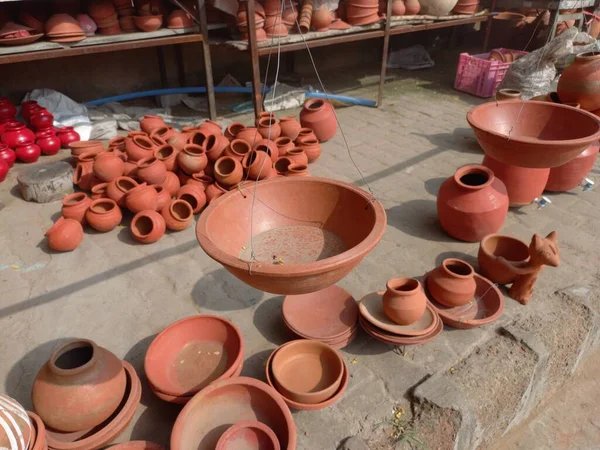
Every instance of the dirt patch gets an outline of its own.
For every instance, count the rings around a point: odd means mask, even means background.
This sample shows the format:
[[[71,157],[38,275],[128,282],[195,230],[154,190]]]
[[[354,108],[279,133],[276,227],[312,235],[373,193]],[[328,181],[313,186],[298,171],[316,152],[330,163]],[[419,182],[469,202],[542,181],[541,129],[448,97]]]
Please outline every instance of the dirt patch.
[[[414,412],[413,427],[415,434],[428,450],[453,450],[457,433],[461,423],[460,412],[450,409],[441,408],[428,402],[421,402],[415,406]]]

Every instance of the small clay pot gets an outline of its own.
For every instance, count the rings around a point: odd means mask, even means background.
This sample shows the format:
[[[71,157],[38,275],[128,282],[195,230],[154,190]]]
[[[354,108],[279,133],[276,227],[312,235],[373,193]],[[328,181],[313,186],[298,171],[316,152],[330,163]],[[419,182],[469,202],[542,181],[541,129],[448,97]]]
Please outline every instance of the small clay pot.
[[[154,151],[154,156],[164,164],[167,170],[172,172],[176,171],[178,167],[177,162],[177,151],[174,146],[167,144],[159,147]]]
[[[189,175],[202,171],[208,165],[208,160],[204,148],[195,144],[186,144],[177,157],[177,161],[180,168],[182,170]]]
[[[288,158],[286,157],[282,157],[278,159],[278,160],[273,166],[274,170],[276,171],[278,175],[282,176],[286,176],[290,165],[294,163]]]
[[[293,147],[295,148],[288,149],[285,155],[290,160],[295,164],[308,165],[308,158],[306,154],[302,148],[298,147]]]
[[[302,138],[298,144],[299,147],[303,149],[308,159],[308,163],[312,163],[318,159],[321,155],[322,151],[319,141],[315,138],[305,137],[307,138]]]
[[[186,14],[183,10],[177,9],[171,12],[167,18],[167,25],[169,29],[176,29],[193,28],[193,22],[190,16]]]
[[[141,30],[146,32],[150,32],[158,30],[162,25],[162,15],[150,15],[146,16],[134,16],[134,21],[136,26]]]
[[[52,250],[63,252],[71,251],[78,247],[83,239],[83,229],[81,223],[77,220],[69,218],[60,217],[45,234],[45,235],[48,240],[48,244]]]
[[[213,178],[206,175],[204,175],[194,174],[187,182],[186,184],[192,184],[196,185],[200,187],[204,190],[210,185],[214,183],[214,179]]]
[[[117,136],[115,137],[110,139],[108,147],[110,148],[112,147],[119,148],[119,149],[124,151],[125,149],[125,142],[126,138],[123,136]]]
[[[313,128],[306,127],[302,127],[300,130],[298,135],[295,141],[297,143],[295,144],[300,144],[303,140],[308,139],[318,139],[312,129]]]
[[[191,205],[194,214],[198,214],[207,203],[205,192],[202,188],[193,184],[186,184],[180,188],[177,194],[176,198],[185,201]]]
[[[320,143],[330,140],[335,134],[337,130],[337,121],[333,107],[330,103],[322,99],[313,98],[306,101],[303,109],[300,114],[300,121],[303,127],[311,128]]]
[[[124,167],[124,162],[116,154],[109,152],[103,152],[96,156],[93,162],[93,174],[99,179],[105,182],[109,182],[123,175]]]
[[[100,141],[80,141],[76,142],[69,143],[69,148],[73,157],[76,157],[84,153],[90,153],[97,154],[105,151],[104,144]]]
[[[273,141],[278,138],[281,134],[281,128],[279,124],[274,116],[270,117],[266,117],[259,119],[258,126],[258,132],[266,139]]]
[[[186,174],[186,173],[181,170],[178,170],[176,174],[178,178],[180,186],[187,184],[188,180],[191,179],[191,175]],[[200,174],[204,175],[204,171],[201,171],[197,173]]]
[[[211,134],[206,129],[204,130],[197,129],[190,137],[188,141],[188,144],[192,144],[200,146],[204,148],[204,144],[207,139]]]
[[[61,147],[61,143],[59,138],[51,131],[43,131],[36,133],[36,143],[40,148],[42,154],[47,155],[53,155],[57,154]]]
[[[62,148],[69,148],[69,143],[77,142],[81,140],[80,135],[75,131],[73,127],[63,127],[58,129],[56,133],[57,136],[60,140]]]
[[[233,186],[241,182],[244,174],[242,165],[240,161],[230,156],[223,156],[216,161],[214,169],[215,173],[215,178],[222,186],[227,187]]]
[[[495,101],[514,100],[518,100],[522,99],[522,95],[521,91],[512,89],[500,89],[496,92],[495,97]]]
[[[150,133],[150,138],[158,137],[164,144],[162,144],[163,146],[176,132],[176,130],[172,127],[167,126],[163,126],[155,129]]]
[[[101,183],[96,185],[91,188],[91,200],[96,200],[102,198],[108,198],[107,190],[108,186],[109,183]]]
[[[272,163],[271,159],[267,153],[263,151],[251,150],[244,158],[242,162],[242,167],[246,170],[248,177],[254,180],[260,180],[268,177],[272,169]]]
[[[297,164],[292,162],[288,167],[287,171],[286,176],[310,176],[310,174],[308,170],[308,166],[304,164]]]
[[[246,127],[238,132],[235,139],[240,139],[246,141],[252,148],[255,143],[262,139],[262,137],[257,128],[251,127]]]
[[[203,145],[205,149],[207,157],[209,161],[214,162],[220,158],[225,150],[229,145],[229,141],[224,135],[220,134],[212,134],[208,136]]]
[[[95,159],[96,155],[95,153],[84,153],[78,157],[77,162],[73,176],[73,181],[75,185],[79,186],[82,190],[86,191],[90,190],[94,182],[93,164]]]
[[[164,205],[168,203],[171,199],[172,198],[169,192],[161,185],[160,185],[155,184],[150,186],[156,190],[158,195],[158,199],[156,211],[160,211]]]
[[[62,199],[62,204],[61,213],[63,217],[76,220],[81,223],[85,223],[85,214],[89,208],[91,203],[91,200],[85,193],[79,192],[68,195]]]
[[[128,156],[128,160],[132,162],[136,162],[148,156],[152,156],[156,148],[155,144],[153,142],[150,138],[145,136],[135,135],[135,136],[127,138],[125,142],[125,150]]]
[[[210,185],[205,189],[205,194],[207,199],[207,203],[209,204],[216,199],[221,196],[228,192],[227,191],[226,189],[225,189],[217,183],[214,183]]]
[[[148,244],[158,241],[164,234],[166,230],[165,218],[157,211],[146,210],[138,213],[132,219],[130,227],[131,233],[134,239],[141,243]]]
[[[140,180],[149,184],[155,184],[162,185],[166,178],[167,169],[165,164],[156,157],[154,156],[149,156],[137,162],[137,176]]]
[[[387,281],[386,290],[382,297],[384,312],[391,320],[400,325],[409,325],[415,322],[422,316],[426,309],[427,299],[419,281],[411,278],[396,278]]]
[[[164,182],[162,184],[163,188],[168,192],[171,197],[175,196],[181,185],[179,179],[175,173],[171,172],[167,172]]]
[[[232,122],[232,123],[228,125],[225,131],[225,137],[226,137],[230,140],[232,140],[236,138],[238,133],[247,127],[243,124],[239,122]]]
[[[156,210],[158,203],[158,195],[157,191],[146,183],[142,183],[129,191],[125,197],[125,204],[128,209],[135,214],[136,213],[146,210]]]
[[[157,128],[165,127],[166,125],[162,117],[154,115],[145,115],[141,121],[140,119],[140,126],[141,130],[149,135]]]
[[[151,140],[155,148],[163,146],[168,144],[167,143],[166,140],[161,137],[157,134],[153,134],[149,136],[150,142]]]
[[[311,17],[311,22],[312,28],[316,31],[328,31],[331,23],[333,19],[331,13],[326,7],[322,7],[314,10]]]
[[[234,158],[241,162],[246,155],[252,150],[251,146],[245,141],[240,139],[234,139],[226,149],[223,156],[229,156]]]
[[[110,182],[107,187],[107,196],[120,206],[123,207],[125,206],[125,200],[126,194],[134,188],[138,186],[138,182],[129,177],[124,176],[116,179]]]
[[[432,297],[438,302],[445,306],[452,307],[462,306],[473,301],[476,288],[476,283],[474,277],[475,272],[472,266],[461,260],[452,258],[448,258],[443,261],[441,266],[432,271],[427,278],[427,288]]]
[[[300,132],[301,126],[300,122],[294,117],[289,116],[280,118],[279,124],[281,129],[281,136],[287,137],[293,141],[297,138]]]
[[[198,126],[198,129],[203,130],[210,134],[217,135],[222,135],[223,133],[221,126],[221,125],[214,121],[210,120],[206,120]]]
[[[90,207],[86,213],[86,220],[89,225],[96,230],[102,232],[107,232],[112,230],[122,221],[122,213],[116,202],[109,198],[102,198],[91,202]]]
[[[38,131],[47,129],[51,129],[53,127],[54,117],[50,112],[45,109],[40,109],[33,112],[30,118],[30,124]],[[72,131],[72,127],[67,127],[70,128]],[[66,132],[71,130],[65,130]]]
[[[193,218],[193,210],[191,205],[187,201],[179,199],[175,199],[166,204],[161,211],[161,214],[164,219],[168,229],[174,231],[180,231],[186,229],[190,224]]]
[[[182,150],[185,144],[187,144],[189,137],[189,135],[184,132],[175,132],[172,136],[167,139],[167,144],[171,146],[178,152]],[[193,130],[196,131],[196,129]]]
[[[31,163],[36,162],[39,158],[41,154],[41,150],[39,146],[33,143],[33,141],[26,141],[18,144],[15,148],[15,155],[18,160],[24,163]]]
[[[296,146],[291,138],[283,136],[278,137],[274,142],[278,149],[280,157],[285,155],[289,149],[295,148]]]
[[[253,150],[258,151],[262,151],[267,153],[271,159],[272,163],[276,162],[280,155],[279,150],[277,146],[274,141],[267,139],[261,139],[254,145]]]

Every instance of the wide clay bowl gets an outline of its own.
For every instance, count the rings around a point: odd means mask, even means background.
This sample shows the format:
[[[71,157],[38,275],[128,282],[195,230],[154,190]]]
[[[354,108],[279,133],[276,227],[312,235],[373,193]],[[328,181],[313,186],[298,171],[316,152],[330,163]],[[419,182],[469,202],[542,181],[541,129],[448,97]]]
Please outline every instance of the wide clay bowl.
[[[185,406],[177,418],[172,431],[170,445],[170,450],[214,450],[218,441],[223,433],[233,424],[243,421],[255,421],[262,422],[274,431],[283,450],[295,450],[297,444],[296,427],[290,411],[282,398],[273,388],[258,380],[245,377],[235,377],[214,382],[194,396],[190,402]]]
[[[281,177],[245,185],[242,189],[232,190],[211,203],[200,216],[196,229],[197,238],[204,251],[242,281],[262,291],[280,294],[302,294],[318,291],[334,284],[354,269],[382,238],[386,225],[386,215],[383,206],[366,192],[346,183],[330,179],[310,177]],[[251,242],[251,230],[255,233]],[[254,249],[254,260],[250,257]]]
[[[476,289],[474,299],[471,303],[457,307],[446,307],[435,301],[433,297],[429,296],[429,303],[436,311],[444,323],[455,328],[467,329],[477,327],[494,321],[500,317],[504,310],[504,296],[496,286],[489,280],[475,273]]]
[[[190,396],[204,388],[213,381],[231,377],[242,364],[244,351],[244,341],[238,328],[231,322],[221,317],[208,315],[197,315],[180,320],[170,325],[155,338],[148,349],[145,359],[144,366],[149,382],[158,390],[171,396]]]
[[[322,342],[311,340],[297,340],[279,349],[272,362],[272,370],[273,378],[277,391],[286,397],[299,403],[316,404],[323,402],[335,394],[341,383],[344,367],[344,363],[338,352]]]
[[[218,442],[215,450],[279,450],[280,446],[276,435],[268,426],[260,422],[251,421],[240,422],[233,425],[223,433]]]
[[[528,245],[520,240],[506,235],[498,234],[491,234],[484,237],[480,243],[478,254],[478,261],[480,272],[487,278],[493,282],[501,284],[511,284],[515,279],[517,275],[496,259],[502,257],[515,267],[522,267],[526,265],[530,258],[529,249]]]
[[[467,119],[485,153],[500,162],[515,166],[535,168],[549,168],[561,166],[576,157],[600,137],[600,124],[596,116],[584,110],[549,102],[511,100],[500,102],[489,102],[475,107],[467,113]]]

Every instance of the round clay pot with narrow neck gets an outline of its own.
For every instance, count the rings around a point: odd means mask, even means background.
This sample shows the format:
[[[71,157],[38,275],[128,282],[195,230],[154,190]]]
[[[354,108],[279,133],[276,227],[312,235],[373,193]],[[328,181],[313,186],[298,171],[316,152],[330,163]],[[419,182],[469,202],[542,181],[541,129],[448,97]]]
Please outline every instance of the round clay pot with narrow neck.
[[[317,138],[312,128],[302,127],[304,128],[301,128],[297,137],[295,141],[297,145],[298,144],[302,143],[304,140],[308,139],[312,139],[317,140]]]
[[[72,432],[90,429],[100,424],[110,417],[122,401],[126,387],[126,376],[121,362],[115,355],[91,341],[82,339],[68,342],[58,347],[39,371],[34,381],[32,391],[32,402],[36,412],[47,426],[59,431]]]
[[[156,211],[160,211],[164,205],[168,203],[171,199],[172,198],[168,190],[165,189],[162,185],[154,184],[150,186],[155,189],[158,195],[158,199],[157,204]]]
[[[41,154],[41,148],[32,141],[26,141],[18,144],[15,148],[15,154],[17,159],[22,162],[27,163],[31,163],[36,162],[39,158]]]
[[[277,174],[281,176],[286,176],[290,165],[293,164],[292,160],[286,157],[280,157],[277,162],[273,165],[273,167]]]
[[[191,205],[186,200],[176,199],[167,203],[161,210],[161,214],[164,219],[168,229],[174,231],[180,231],[186,229],[190,224],[193,218],[193,210]]]
[[[150,156],[137,161],[137,177],[143,182],[150,184],[155,184],[162,185],[166,178],[167,169],[165,164],[155,156]]]
[[[448,258],[443,261],[441,266],[432,271],[427,278],[427,288],[432,297],[438,302],[445,306],[452,307],[462,306],[473,301],[476,288],[476,284],[474,276],[475,272],[472,266],[462,260],[453,258]]]
[[[5,130],[1,137],[2,143],[6,145],[11,149],[15,150],[18,145],[28,142],[31,142],[35,140],[35,134],[30,130],[24,124],[17,122],[10,122],[5,126]]]
[[[204,148],[195,144],[186,144],[177,157],[177,161],[180,168],[182,170],[189,175],[202,171],[208,165],[208,160]]]
[[[557,88],[557,92],[561,102],[575,103],[579,103],[582,109],[589,111],[593,111],[600,108],[600,85],[598,82],[598,73],[600,70],[600,52],[588,52],[577,55],[571,65],[564,70],[558,82]]]
[[[302,148],[298,147],[293,147],[295,148],[288,149],[285,155],[288,158],[295,164],[308,165],[308,157]]]
[[[140,126],[141,130],[149,135],[153,131],[158,128],[165,127],[166,125],[162,117],[154,115],[145,115],[140,122]]]
[[[598,155],[600,144],[597,142],[590,146],[578,156],[566,164],[555,168],[550,169],[550,173],[544,190],[554,192],[562,192],[574,189],[578,187],[594,166]]]
[[[315,138],[306,137],[308,138],[302,138],[298,144],[299,147],[303,149],[308,159],[308,163],[312,163],[318,159],[321,156],[322,152],[321,146],[318,140]]]
[[[112,199],[108,198],[102,198],[91,202],[90,207],[86,213],[86,220],[89,225],[96,230],[102,232],[108,232],[114,229],[122,220],[122,214],[120,209]]]
[[[296,146],[291,138],[283,136],[281,136],[274,141],[276,146],[277,146],[279,153],[280,156],[284,156],[288,150],[293,148],[296,147]]]
[[[226,189],[225,189],[217,183],[215,182],[207,187],[205,190],[206,200],[207,198],[207,203],[209,204],[216,199],[221,196],[228,192],[227,191]]]
[[[99,179],[105,182],[109,182],[123,175],[124,167],[124,161],[112,152],[103,152],[96,156],[93,162],[93,171],[95,176]]]
[[[241,162],[246,155],[248,153],[252,150],[251,146],[245,141],[240,139],[234,139],[226,149],[223,156],[229,156],[234,158]]]
[[[253,150],[244,157],[242,163],[242,167],[246,170],[248,177],[254,180],[260,180],[268,177],[272,169],[272,160],[266,152]]]
[[[194,184],[200,187],[204,190],[210,185],[214,183],[214,179],[206,175],[204,175],[194,174],[187,182],[186,184]]]
[[[311,128],[319,141],[324,142],[330,140],[335,134],[337,130],[337,121],[333,107],[330,103],[322,99],[313,98],[306,101],[300,115],[300,120],[302,127]]]
[[[147,183],[142,183],[129,191],[125,197],[125,204],[128,209],[135,214],[145,210],[156,210],[158,203],[158,192],[151,186],[147,185]]]
[[[152,156],[156,148],[156,146],[150,138],[146,136],[134,135],[135,136],[126,138],[125,143],[125,150],[128,157],[128,161],[136,162],[148,156]]]
[[[260,119],[259,118],[258,130],[262,137],[266,139],[273,140],[277,139],[281,134],[281,128],[275,117],[265,117]]]
[[[14,151],[7,146],[2,144],[0,144],[0,159],[4,160],[8,167],[11,168],[16,160],[16,155]]]
[[[61,213],[63,217],[76,220],[81,223],[85,223],[85,214],[89,208],[91,203],[91,200],[85,193],[79,192],[68,195],[63,198]]]
[[[252,148],[255,143],[262,139],[262,137],[257,128],[251,127],[246,127],[238,132],[235,139],[240,139],[246,141]]]
[[[214,121],[210,120],[206,120],[197,127],[200,129],[202,129],[207,131],[208,133],[216,135],[222,135],[223,133],[221,126],[221,125]]]
[[[127,193],[138,185],[137,181],[132,178],[125,176],[119,177],[109,183],[106,190],[107,196],[115,202],[121,207],[125,206],[125,197]]]
[[[168,171],[166,175],[165,180],[162,184],[163,188],[169,193],[171,197],[174,197],[181,185],[178,176],[174,173]]]
[[[177,199],[186,201],[192,208],[194,214],[198,213],[203,209],[207,202],[205,191],[200,186],[193,184],[186,184],[180,188],[178,192],[176,197]]]
[[[40,148],[42,154],[47,155],[53,155],[57,154],[61,147],[61,143],[59,138],[51,131],[44,131],[36,133],[36,143]]]
[[[236,138],[238,133],[247,127],[243,124],[239,122],[232,122],[232,123],[228,125],[225,131],[225,136],[230,140],[232,140]]]
[[[107,190],[108,186],[109,183],[101,183],[96,185],[91,188],[91,200],[94,200],[102,198],[108,198]]]
[[[300,164],[294,163],[292,160],[292,163],[288,166],[288,170],[287,171],[286,176],[290,177],[293,176],[310,176],[310,174],[308,170],[308,166],[304,164]]]
[[[73,127],[62,127],[56,131],[56,135],[60,140],[62,148],[67,149],[71,143],[80,141],[81,139],[79,133],[76,132]]]
[[[242,179],[244,174],[242,165],[240,161],[230,156],[224,156],[216,160],[214,170],[215,174],[215,178],[222,186],[227,187],[233,186],[239,183]]]
[[[396,278],[387,281],[386,290],[382,297],[383,307],[385,313],[389,319],[400,325],[409,325],[417,321],[425,312],[427,301],[425,294],[419,281],[411,278]]]
[[[154,153],[154,156],[161,161],[162,161],[168,171],[174,172],[178,168],[177,161],[177,156],[178,152],[174,146],[166,144],[157,148]]]
[[[229,141],[224,135],[220,134],[213,134],[208,136],[204,144],[205,151],[207,157],[210,162],[214,162],[220,158],[223,154],[226,149],[229,145]]]
[[[149,244],[158,241],[164,234],[166,230],[166,225],[163,217],[159,212],[148,210],[137,213],[132,219],[130,227],[131,233],[134,239],[144,244]]]
[[[45,234],[50,248],[55,251],[65,252],[75,250],[83,240],[83,229],[81,223],[77,220],[70,218],[60,217],[56,222]]]
[[[301,123],[294,117],[289,116],[280,118],[279,123],[281,130],[281,136],[287,137],[293,141],[297,138],[301,128]]]

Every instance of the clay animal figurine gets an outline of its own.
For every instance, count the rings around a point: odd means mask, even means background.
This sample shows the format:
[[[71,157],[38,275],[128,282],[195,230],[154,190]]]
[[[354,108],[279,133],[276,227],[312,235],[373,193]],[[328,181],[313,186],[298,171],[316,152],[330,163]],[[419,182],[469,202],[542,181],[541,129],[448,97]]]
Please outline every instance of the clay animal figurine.
[[[530,259],[526,265],[520,268],[513,265],[503,257],[499,257],[498,260],[517,276],[509,291],[509,296],[523,304],[527,304],[531,298],[534,286],[541,270],[544,265],[554,267],[558,267],[560,262],[559,253],[559,249],[557,243],[557,232],[553,231],[544,238],[536,234],[532,238],[531,242],[529,246]]]

